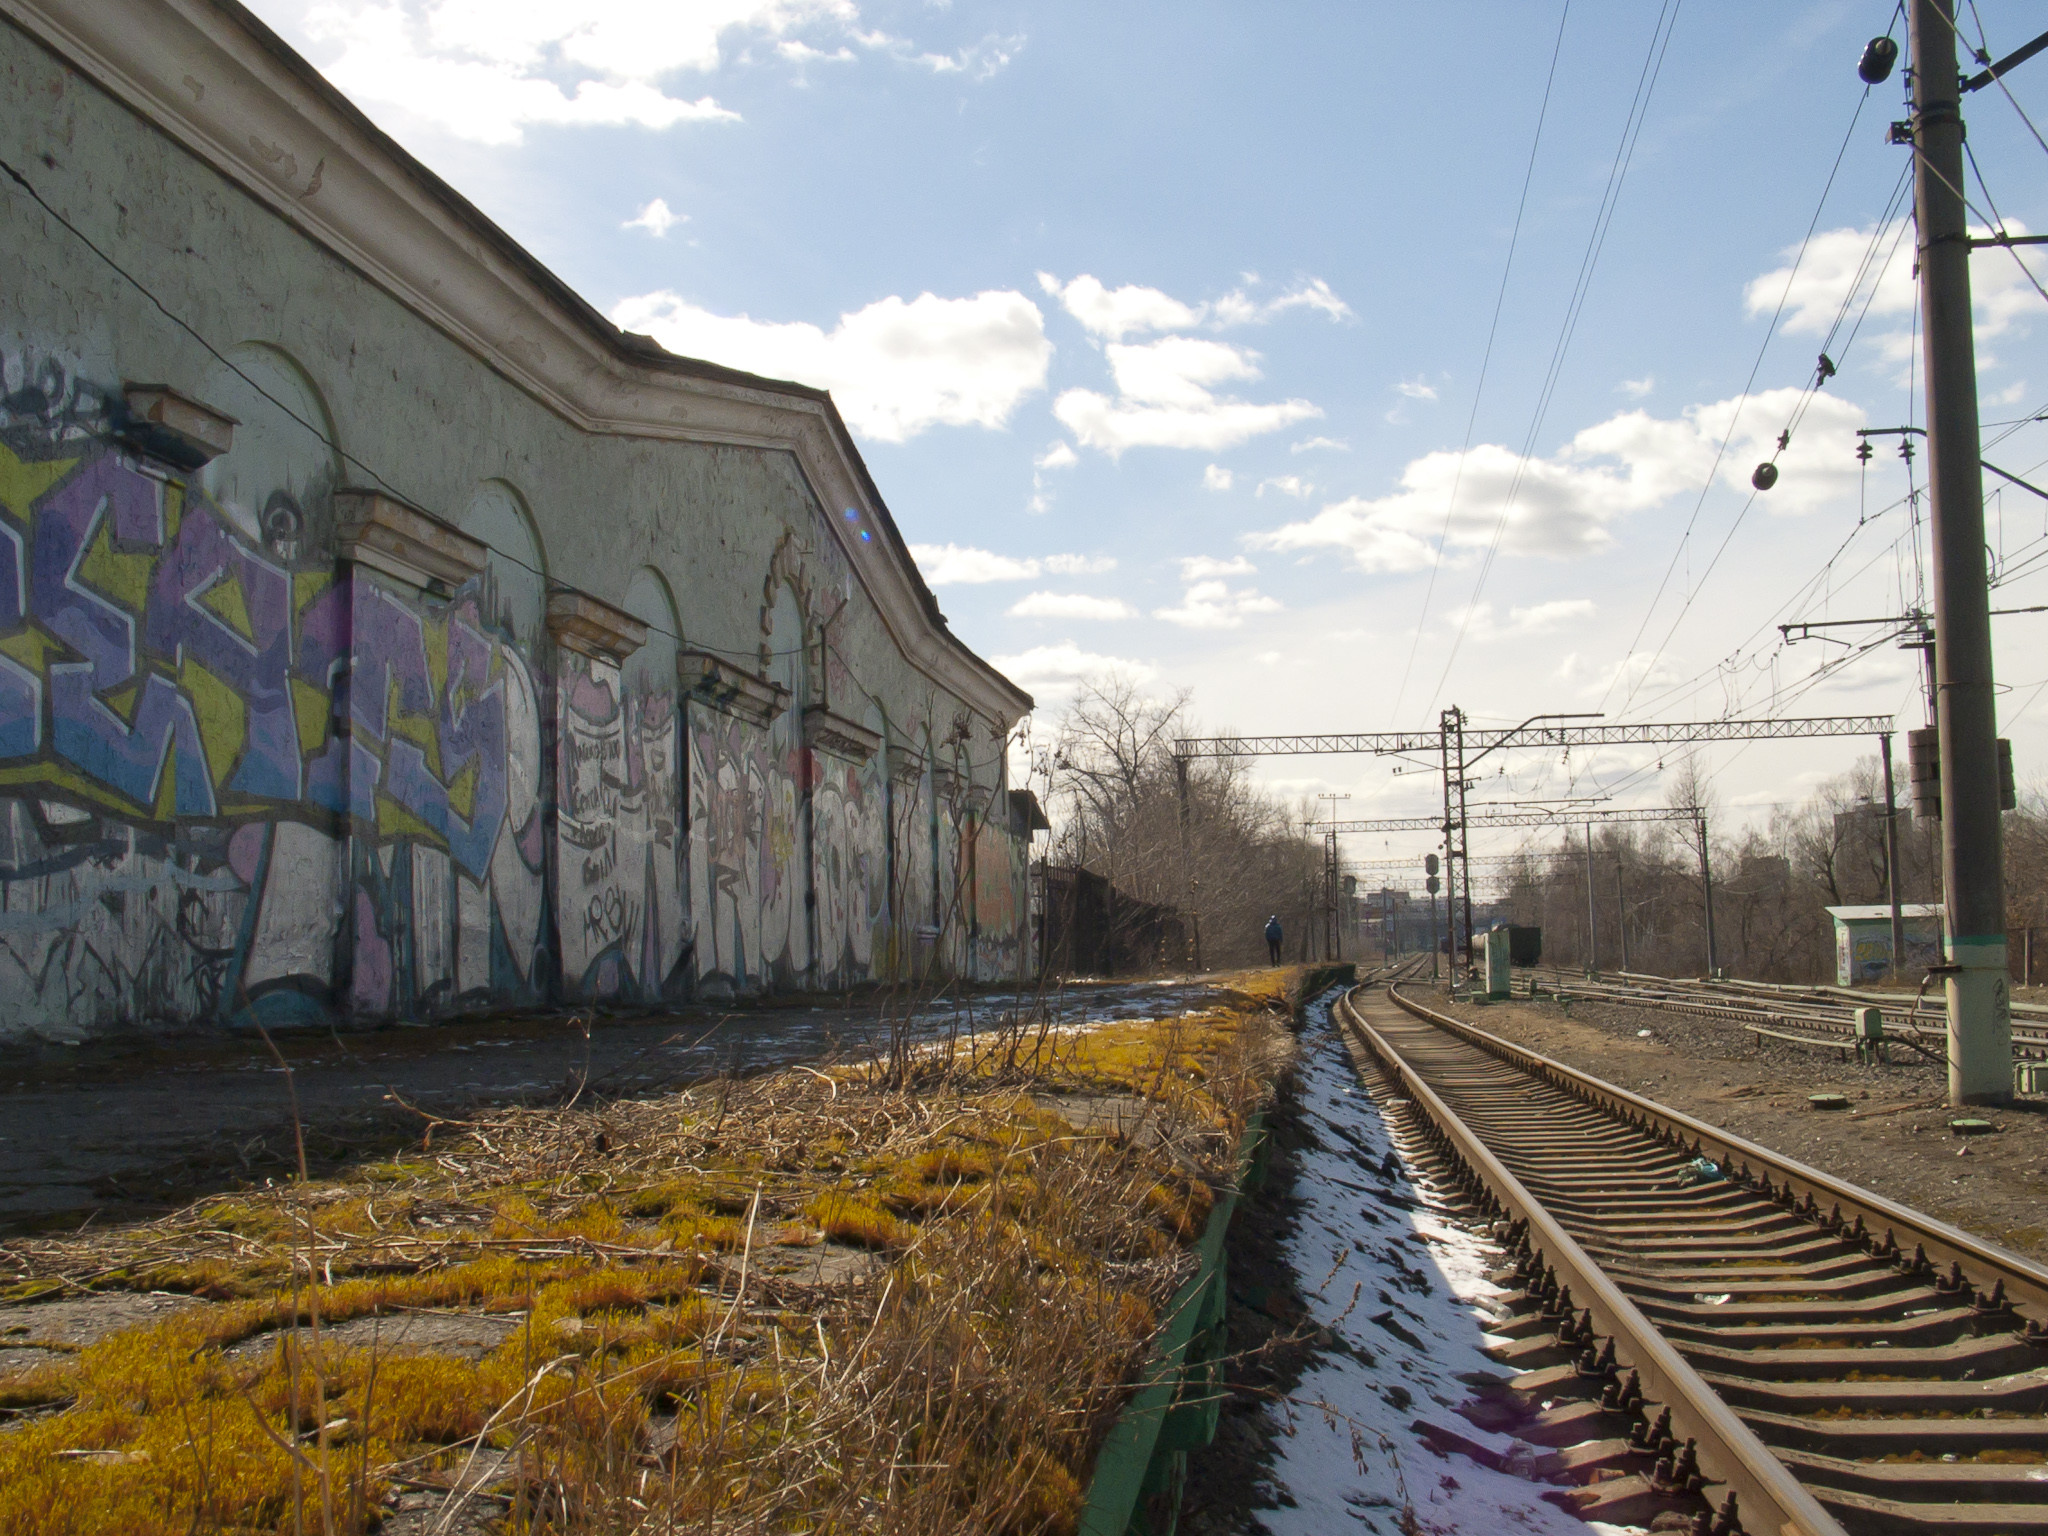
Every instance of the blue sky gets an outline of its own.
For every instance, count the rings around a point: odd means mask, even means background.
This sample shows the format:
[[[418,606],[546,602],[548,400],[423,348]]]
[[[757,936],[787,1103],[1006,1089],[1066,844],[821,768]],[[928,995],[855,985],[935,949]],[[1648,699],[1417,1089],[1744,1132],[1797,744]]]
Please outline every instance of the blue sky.
[[[1041,697],[1041,731],[1079,675],[1117,663],[1156,689],[1190,688],[1201,721],[1245,731],[1422,728],[1452,701],[1482,720],[1577,709],[1648,718],[1889,711],[1920,724],[1912,658],[1887,647],[1812,678],[1842,646],[1777,644],[1777,621],[1890,613],[1916,592],[1903,465],[1887,446],[1859,472],[1853,428],[1909,419],[1912,244],[1883,221],[1906,160],[1883,136],[1902,108],[1902,75],[1864,96],[1854,62],[1892,13],[1880,0],[1646,5],[1589,0],[1560,4],[856,4],[854,0],[517,0],[260,0],[254,8],[398,138],[618,322],[712,360],[831,387],[957,632]],[[2000,423],[2048,408],[2047,301],[2006,252],[1977,254],[1983,417]],[[2048,153],[1995,88],[1966,102],[1972,148],[2008,230],[2048,229]],[[1704,761],[1729,812],[1756,817],[1851,763],[1860,742],[1721,749]],[[2048,615],[1995,620],[2022,779],[2048,767]],[[1501,793],[1613,792],[1617,805],[1662,799],[1654,751],[1511,762]],[[1424,809],[1428,789],[1369,761],[1273,759],[1262,770],[1286,792],[1351,791],[1350,811]],[[2048,547],[2048,503],[2014,491],[1994,506],[1991,543],[2009,569]],[[1964,19],[2002,55],[2039,30],[2038,6],[1983,0]],[[2026,425],[1985,455],[2022,476],[2048,459],[2048,426]],[[1750,503],[1748,473],[1802,408],[1777,487]],[[2020,107],[2048,126],[2048,59],[2010,77]],[[2048,559],[1999,588],[1997,607],[2048,601]],[[1841,375],[1804,399],[1825,341]],[[1368,840],[1357,854],[1407,853],[1425,839]]]

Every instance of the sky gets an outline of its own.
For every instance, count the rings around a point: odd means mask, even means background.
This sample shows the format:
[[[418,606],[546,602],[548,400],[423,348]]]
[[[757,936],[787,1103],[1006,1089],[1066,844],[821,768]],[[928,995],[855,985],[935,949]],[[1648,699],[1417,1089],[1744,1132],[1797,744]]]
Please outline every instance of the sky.
[[[1904,72],[1866,93],[1854,66],[1871,35],[1905,32],[1885,0],[1219,4],[929,0],[255,0],[253,8],[387,130],[619,324],[687,355],[829,388],[956,633],[1037,696],[1039,747],[1080,681],[1115,667],[1161,696],[1184,690],[1202,727],[1248,733],[1432,729],[1448,704],[1482,725],[1565,711],[1644,721],[1877,712],[1923,724],[1916,658],[1867,628],[1786,644],[1781,622],[1892,616],[1928,594],[1924,522],[1893,436],[1859,463],[1854,430],[1920,421],[1910,234],[1902,235]],[[1985,459],[2048,487],[2048,254],[1973,256]],[[1978,221],[2015,234],[2047,226],[2048,56],[1965,101]],[[1724,830],[1762,821],[1875,749],[1867,739],[1719,746],[1700,753]],[[1477,800],[1587,796],[1614,807],[1663,803],[1679,753],[1620,748],[1490,760]],[[1288,797],[1347,793],[1344,815],[1427,814],[1440,792],[1428,771],[1375,758],[1266,758],[1258,775]],[[2024,784],[2048,780],[2048,614],[1994,618],[2001,715]],[[2048,500],[2007,485],[1987,506],[1997,608],[2048,604]],[[1964,37],[2001,58],[2040,28],[2025,0],[1964,0]],[[1351,858],[1419,858],[1427,835],[1351,837]],[[1753,494],[1751,471],[1771,457],[1778,483]],[[1812,389],[1823,349],[1840,371]]]

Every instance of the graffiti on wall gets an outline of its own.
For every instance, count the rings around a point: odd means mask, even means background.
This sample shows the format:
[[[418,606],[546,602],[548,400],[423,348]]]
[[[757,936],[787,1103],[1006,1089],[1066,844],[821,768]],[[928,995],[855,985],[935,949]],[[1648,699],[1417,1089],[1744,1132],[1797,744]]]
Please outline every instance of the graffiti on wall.
[[[879,948],[886,954],[888,911],[886,848],[879,764],[856,765],[823,753],[812,754],[815,787],[813,803],[821,983],[830,986],[869,975]]]
[[[558,739],[559,922],[564,984],[578,996],[655,998],[674,993],[690,934],[683,902],[675,690],[627,690],[617,667],[570,654],[557,684],[562,724]]]
[[[327,1012],[383,1014],[526,985],[541,930],[540,706],[532,670],[512,646],[480,627],[473,591],[444,603],[389,589],[361,573],[298,569],[242,537],[203,495],[109,445],[69,442],[38,458],[17,430],[0,450],[0,787],[9,792],[0,842],[0,1021],[83,1025],[240,1015],[286,1019]]]
[[[940,963],[994,975],[984,942],[962,949],[958,831],[925,780],[889,785],[884,754],[858,764],[806,747],[797,706],[765,727],[680,699],[671,662],[622,671],[546,647],[536,612],[519,621],[489,572],[442,598],[333,559],[244,464],[236,507],[130,453],[107,433],[112,397],[57,367],[26,374],[13,360],[0,404],[0,1031],[77,1032],[203,1020],[283,1024],[430,1016],[465,1007],[591,997],[655,1002],[687,991],[845,985],[906,970],[914,928],[944,922]],[[762,634],[794,700],[814,675],[829,695],[855,696],[857,684],[804,613],[843,607],[843,571],[787,537],[771,559]],[[980,876],[972,896],[982,932],[1015,920]],[[977,870],[1008,857],[976,841]]]
[[[748,990],[801,971],[807,955],[792,949],[792,933],[802,934],[801,872],[795,857],[799,842],[793,752],[779,741],[788,733],[784,724],[767,727],[693,703],[688,711],[690,835],[689,872],[697,977],[713,991]]]

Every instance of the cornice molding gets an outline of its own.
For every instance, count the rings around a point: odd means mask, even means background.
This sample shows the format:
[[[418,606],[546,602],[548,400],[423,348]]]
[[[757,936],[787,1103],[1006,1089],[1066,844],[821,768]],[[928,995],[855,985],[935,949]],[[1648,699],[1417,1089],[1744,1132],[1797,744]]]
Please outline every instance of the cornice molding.
[[[825,705],[811,705],[804,710],[804,724],[807,744],[858,763],[864,763],[872,759],[883,743],[881,735],[862,724],[832,712]]]
[[[639,650],[646,640],[649,626],[629,613],[578,591],[560,590],[548,594],[545,624],[555,643],[590,658],[617,663]]]
[[[756,447],[793,453],[847,561],[904,657],[930,680],[1006,725],[1032,708],[1032,698],[950,634],[827,393],[672,356],[648,338],[622,333],[470,204],[390,140],[312,67],[234,0],[0,0],[3,14],[190,152],[569,423],[588,433]],[[864,543],[840,511],[854,508],[881,536]]]
[[[778,683],[751,674],[723,657],[700,651],[686,650],[679,653],[677,662],[679,685],[691,696],[715,708],[760,726],[767,726],[787,709],[792,693]]]
[[[376,569],[422,590],[445,597],[485,569],[488,553],[486,545],[425,511],[381,490],[342,487],[334,492],[339,558]]]

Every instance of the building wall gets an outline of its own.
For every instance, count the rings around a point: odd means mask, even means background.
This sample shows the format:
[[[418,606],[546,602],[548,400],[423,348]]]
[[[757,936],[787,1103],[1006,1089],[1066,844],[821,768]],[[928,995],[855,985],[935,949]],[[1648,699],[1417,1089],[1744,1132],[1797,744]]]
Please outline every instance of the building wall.
[[[0,86],[13,104],[0,143],[75,233],[10,185],[0,226],[0,1037],[219,1024],[363,1022],[588,999],[656,1003],[696,993],[843,985],[904,973],[920,958],[916,930],[937,923],[925,957],[978,976],[1002,975],[1018,947],[1021,904],[977,872],[970,911],[959,906],[960,869],[1021,864],[968,807],[1000,793],[1008,709],[943,689],[903,651],[792,452],[741,443],[653,440],[580,428],[238,188],[9,24],[0,24]],[[485,570],[443,595],[337,557],[335,491],[384,487],[489,546]],[[239,419],[232,450],[189,476],[137,453],[120,437],[124,383],[163,382]],[[648,642],[616,663],[557,645],[545,624],[549,593],[566,586],[645,622]],[[789,707],[762,725],[683,691],[676,668],[679,650],[710,651],[788,689]],[[946,735],[967,783],[953,801],[888,778],[889,746],[924,747]],[[805,744],[804,706],[820,705],[877,733],[883,750],[849,757]]]

